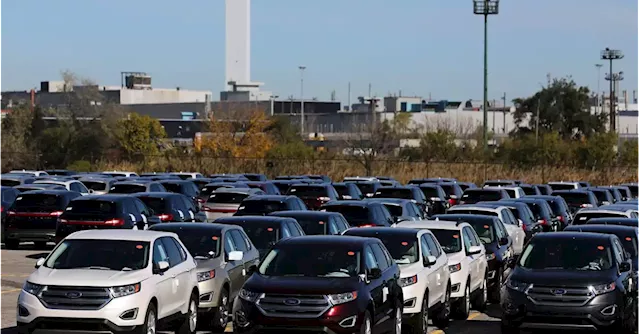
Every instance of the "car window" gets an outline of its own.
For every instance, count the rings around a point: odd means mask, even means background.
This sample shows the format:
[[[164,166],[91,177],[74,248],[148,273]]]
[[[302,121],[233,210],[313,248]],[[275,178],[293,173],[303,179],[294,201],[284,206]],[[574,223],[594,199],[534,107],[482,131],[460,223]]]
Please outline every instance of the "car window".
[[[364,254],[366,267],[368,270],[376,268],[379,268],[373,251],[370,246],[366,246]]]
[[[248,237],[244,231],[244,230],[240,229],[242,230],[236,230],[239,232],[243,239],[246,247],[248,250],[252,250],[253,249],[253,245]]]
[[[249,250],[245,241],[243,237],[239,231],[237,230],[233,230],[229,232],[229,233],[236,249],[237,251],[241,251],[245,252]]]
[[[148,211],[146,206],[140,199],[136,198],[135,197],[132,201],[136,209],[136,212],[142,214],[149,216]]]
[[[505,226],[503,225],[505,224],[500,223],[499,225],[498,223],[498,228],[499,228],[503,237],[508,237],[509,235],[508,231],[507,231]]]
[[[430,256],[434,255],[431,250],[428,242],[426,236],[428,234],[424,234],[421,238],[421,250],[423,258],[424,259],[426,260],[428,256]]]
[[[442,251],[438,241],[437,240],[434,236],[430,234],[426,234],[427,240],[427,241],[429,244],[429,246],[432,251],[432,253],[435,252],[435,255],[433,256],[439,257],[442,253]]]
[[[169,260],[170,267],[173,267],[178,265],[183,262],[182,256],[179,250],[174,241],[172,241],[170,237],[163,237],[161,238],[160,238],[167,253]]]
[[[472,245],[472,241],[473,237],[470,235],[467,227],[464,227],[462,231],[465,250],[467,253]]]
[[[187,257],[186,251],[185,250],[175,238],[168,238],[174,243],[180,254],[182,261],[186,261]]]
[[[292,235],[291,231],[290,231],[287,223],[285,223],[281,225],[282,231],[282,237],[285,238],[291,237]]]
[[[330,235],[339,235],[342,230],[340,227],[341,227],[341,223],[334,217],[329,217],[328,224],[329,222],[328,230]]]
[[[231,231],[227,231],[224,236],[224,250],[226,255],[229,255],[230,252],[239,250],[235,247],[235,243],[232,236]]]
[[[389,264],[382,248],[380,244],[375,243],[377,244],[371,244],[370,247],[372,248],[373,252],[379,267],[382,271],[386,270],[389,266]]]
[[[167,251],[166,251],[164,246],[160,239],[159,239],[154,242],[153,251],[153,263],[154,267],[157,267],[159,262],[164,261],[168,262],[169,264],[169,259]]]
[[[623,248],[618,239],[614,239],[614,252],[618,263],[620,263],[624,261],[625,257]]]
[[[302,235],[295,224],[292,222],[287,222],[286,225],[287,225],[292,236],[293,237],[300,236]]]

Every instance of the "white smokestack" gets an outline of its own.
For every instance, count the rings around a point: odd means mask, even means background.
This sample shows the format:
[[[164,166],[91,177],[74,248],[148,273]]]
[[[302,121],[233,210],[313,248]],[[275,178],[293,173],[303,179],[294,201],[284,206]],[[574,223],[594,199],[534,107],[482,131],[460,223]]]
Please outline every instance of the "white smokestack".
[[[251,38],[250,25],[250,0],[225,0],[226,19],[226,70],[225,87],[229,90],[233,90],[232,86],[227,83],[233,80],[239,84],[245,84],[250,82],[250,42]]]

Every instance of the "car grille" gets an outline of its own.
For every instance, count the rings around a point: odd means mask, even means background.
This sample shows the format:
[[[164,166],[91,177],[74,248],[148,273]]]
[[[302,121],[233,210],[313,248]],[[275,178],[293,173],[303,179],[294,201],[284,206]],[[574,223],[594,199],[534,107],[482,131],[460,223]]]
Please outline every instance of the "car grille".
[[[327,311],[331,306],[327,296],[319,295],[305,295],[283,294],[267,294],[258,300],[257,305],[259,309],[264,315],[272,317],[301,318],[317,318]]]
[[[549,286],[536,286],[534,285],[528,289],[526,293],[529,299],[536,305],[551,306],[581,306],[585,305],[595,296],[589,288],[585,287],[574,287],[570,288]]]
[[[90,310],[98,310],[105,306],[112,298],[108,288],[82,287],[52,286],[46,286],[38,297],[45,307],[52,309]]]

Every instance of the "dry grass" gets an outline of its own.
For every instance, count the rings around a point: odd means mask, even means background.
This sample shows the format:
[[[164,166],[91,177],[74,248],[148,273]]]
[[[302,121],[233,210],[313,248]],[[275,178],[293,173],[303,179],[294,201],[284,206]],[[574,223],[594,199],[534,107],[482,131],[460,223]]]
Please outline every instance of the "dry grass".
[[[374,175],[391,176],[402,182],[421,177],[453,177],[463,181],[469,181],[479,184],[488,179],[519,179],[529,183],[545,183],[550,181],[569,180],[589,181],[594,184],[614,184],[638,181],[638,168],[634,166],[622,167],[609,167],[597,170],[587,170],[564,166],[533,166],[527,169],[510,167],[502,164],[487,164],[475,162],[459,163],[432,163],[385,161],[377,161],[374,167]],[[285,160],[247,159],[201,158],[194,156],[182,156],[180,157],[164,157],[148,158],[139,163],[104,161],[93,166],[95,170],[129,170],[138,172],[161,171],[198,171],[204,174],[223,173],[263,173],[270,177],[281,175],[312,174],[327,174],[334,180],[340,180],[346,176],[365,175],[365,169],[357,161],[341,160]]]

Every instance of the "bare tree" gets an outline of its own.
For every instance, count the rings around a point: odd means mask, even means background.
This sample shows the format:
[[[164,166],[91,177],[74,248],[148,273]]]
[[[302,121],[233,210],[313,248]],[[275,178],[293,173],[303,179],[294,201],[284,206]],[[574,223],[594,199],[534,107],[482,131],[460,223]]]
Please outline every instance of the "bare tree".
[[[391,124],[387,121],[372,123],[368,121],[360,124],[349,134],[345,140],[343,153],[364,167],[367,175],[372,175],[375,162],[386,157],[393,156],[395,149],[399,147],[398,141],[399,137],[393,129]]]

